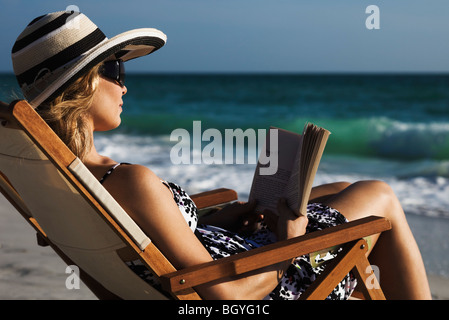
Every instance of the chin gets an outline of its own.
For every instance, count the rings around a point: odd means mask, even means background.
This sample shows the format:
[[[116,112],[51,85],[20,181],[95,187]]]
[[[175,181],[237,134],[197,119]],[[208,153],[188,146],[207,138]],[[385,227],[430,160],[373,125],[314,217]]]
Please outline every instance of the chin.
[[[109,130],[111,130],[115,129],[119,127],[121,123],[121,121],[119,121],[114,127]]]
[[[116,123],[110,124],[106,126],[106,125],[103,126],[99,128],[97,128],[93,131],[101,132],[105,132],[113,130],[119,127],[121,123],[121,120]]]

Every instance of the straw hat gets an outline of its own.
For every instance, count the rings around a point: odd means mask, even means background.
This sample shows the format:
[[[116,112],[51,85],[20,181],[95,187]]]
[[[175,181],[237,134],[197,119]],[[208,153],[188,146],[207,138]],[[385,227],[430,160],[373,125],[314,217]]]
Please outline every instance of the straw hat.
[[[166,41],[166,35],[157,29],[150,28],[136,29],[122,33],[110,39],[89,19],[84,14],[73,11],[62,11],[43,15],[33,20],[18,37],[12,49],[12,59],[14,72],[25,97],[30,103],[35,108],[45,101],[54,98],[78,78],[94,66],[104,60],[111,59],[121,59],[125,61],[150,54],[163,46]]]

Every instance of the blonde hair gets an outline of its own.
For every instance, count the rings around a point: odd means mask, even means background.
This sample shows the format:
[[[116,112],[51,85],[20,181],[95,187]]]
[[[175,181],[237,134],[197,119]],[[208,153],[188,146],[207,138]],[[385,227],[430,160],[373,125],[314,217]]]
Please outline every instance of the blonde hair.
[[[98,85],[100,64],[93,68],[86,74],[78,79],[61,94],[50,102],[39,106],[37,111],[41,116],[75,155],[83,160],[92,147],[93,138],[91,129],[85,118],[86,114],[92,103],[94,94]]]

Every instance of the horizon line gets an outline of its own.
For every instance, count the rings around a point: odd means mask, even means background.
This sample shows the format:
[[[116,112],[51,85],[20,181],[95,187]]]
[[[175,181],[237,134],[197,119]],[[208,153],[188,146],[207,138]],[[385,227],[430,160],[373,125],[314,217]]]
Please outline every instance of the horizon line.
[[[367,75],[438,75],[449,76],[449,71],[144,71],[132,70],[127,72],[128,75],[303,75],[307,76],[324,75],[354,75],[358,76]],[[14,75],[14,71],[5,71],[0,70],[0,75]]]

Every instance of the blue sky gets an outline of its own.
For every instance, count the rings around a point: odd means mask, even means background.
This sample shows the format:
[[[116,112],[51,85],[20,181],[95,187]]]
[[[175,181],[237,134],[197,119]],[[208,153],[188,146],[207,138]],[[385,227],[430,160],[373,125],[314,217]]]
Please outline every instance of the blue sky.
[[[22,0],[0,0],[0,19],[2,26],[0,60],[0,72],[11,71],[10,50],[17,36],[32,19],[47,12],[64,10],[70,5],[75,5],[93,21],[109,37],[130,29],[142,27],[156,27],[168,35],[167,45],[153,55],[127,63],[127,69],[132,71],[153,72],[401,72],[449,72],[449,0],[443,0],[339,0],[220,0],[128,0],[90,1]],[[380,30],[368,30],[364,24],[369,15],[364,10],[370,5],[378,5],[380,12]]]

